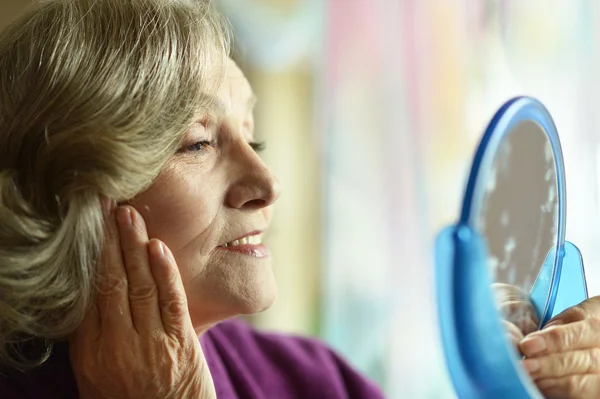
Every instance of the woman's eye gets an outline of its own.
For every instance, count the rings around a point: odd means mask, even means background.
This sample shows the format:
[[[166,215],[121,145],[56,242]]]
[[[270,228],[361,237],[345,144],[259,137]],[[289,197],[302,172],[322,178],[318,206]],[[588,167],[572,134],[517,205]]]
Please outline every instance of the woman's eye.
[[[203,140],[188,146],[183,149],[187,152],[201,152],[205,150],[207,146],[208,147],[212,146],[213,144],[212,142],[207,140]]]
[[[253,149],[255,152],[259,153],[263,151],[266,147],[266,146],[265,142],[250,142],[249,144]]]

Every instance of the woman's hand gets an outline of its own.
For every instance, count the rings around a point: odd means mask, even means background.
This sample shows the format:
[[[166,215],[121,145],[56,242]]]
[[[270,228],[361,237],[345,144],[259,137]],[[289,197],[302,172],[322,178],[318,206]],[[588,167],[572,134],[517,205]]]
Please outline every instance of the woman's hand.
[[[188,312],[187,300],[177,265],[172,254],[165,244],[155,239],[149,241],[145,224],[142,217],[134,208],[127,206],[113,210],[107,220],[108,229],[103,251],[101,275],[99,281],[97,302],[70,340],[70,357],[81,398],[90,398],[197,399],[216,398],[213,382]]]
[[[538,330],[539,321],[535,309],[532,304],[527,293],[516,286],[500,283],[491,284],[492,286],[503,322],[507,332],[508,337],[517,350],[519,347],[519,342],[528,334]]]
[[[600,398],[600,296],[589,299],[574,307],[568,309],[553,319],[540,331],[528,335],[520,344],[521,351],[527,358],[523,363],[541,392],[549,398],[590,399]]]

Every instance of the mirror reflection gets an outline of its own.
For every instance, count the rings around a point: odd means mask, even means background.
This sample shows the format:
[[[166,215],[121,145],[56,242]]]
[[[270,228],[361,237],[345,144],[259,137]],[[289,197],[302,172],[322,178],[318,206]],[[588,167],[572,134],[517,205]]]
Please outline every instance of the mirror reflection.
[[[529,121],[519,124],[505,136],[499,146],[484,182],[485,186],[475,225],[487,240],[488,252],[488,263],[494,282],[494,293],[509,336],[514,343],[539,328],[540,318],[530,299],[531,291],[546,259],[553,265],[555,247],[558,241],[558,193],[556,169],[551,143],[541,127],[533,122]],[[543,292],[544,303],[550,292]]]

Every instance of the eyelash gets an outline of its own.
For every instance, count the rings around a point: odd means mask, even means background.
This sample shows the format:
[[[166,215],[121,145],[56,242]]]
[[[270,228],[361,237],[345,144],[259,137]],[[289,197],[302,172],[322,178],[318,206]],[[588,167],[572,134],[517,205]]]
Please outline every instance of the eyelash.
[[[205,147],[208,146],[213,146],[216,144],[212,141],[204,140],[202,140],[185,148],[185,151],[190,152],[202,152]]]
[[[207,145],[213,147],[217,144],[214,141],[202,140],[187,147],[182,150],[182,152],[202,152]],[[263,152],[266,147],[265,142],[250,142],[249,144],[253,150],[257,153]]]
[[[256,153],[260,153],[264,151],[266,147],[266,143],[263,141],[259,142],[250,142],[249,144],[253,149]]]

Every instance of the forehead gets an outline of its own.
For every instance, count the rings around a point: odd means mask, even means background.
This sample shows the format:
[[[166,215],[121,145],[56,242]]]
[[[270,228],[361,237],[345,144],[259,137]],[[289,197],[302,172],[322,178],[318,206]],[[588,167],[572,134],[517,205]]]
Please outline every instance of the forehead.
[[[256,98],[248,81],[243,73],[233,60],[229,59],[226,67],[224,79],[221,82],[217,91],[212,94],[207,93],[205,98],[210,103],[208,113],[213,114],[212,117],[218,117],[238,115],[240,117],[252,117],[252,112],[253,108],[256,103]],[[196,118],[199,119],[206,117],[207,108],[203,108]]]
[[[251,87],[243,72],[231,58],[228,62],[226,70],[226,77],[217,94],[219,100],[223,102],[230,107],[235,103],[240,101],[246,103],[251,101],[255,98]]]

